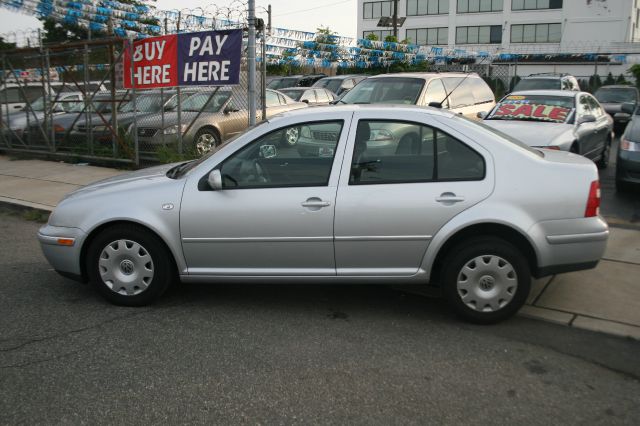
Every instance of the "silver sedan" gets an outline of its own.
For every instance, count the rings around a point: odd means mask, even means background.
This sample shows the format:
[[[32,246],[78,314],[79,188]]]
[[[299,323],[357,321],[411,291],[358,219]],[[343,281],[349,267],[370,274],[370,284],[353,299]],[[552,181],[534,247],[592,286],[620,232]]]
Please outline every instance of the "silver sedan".
[[[609,228],[599,215],[598,171],[592,161],[560,150],[541,152],[447,111],[407,106],[347,106],[290,111],[255,127],[198,160],[142,170],[92,184],[66,196],[37,234],[48,261],[63,275],[90,282],[111,302],[123,305],[145,305],[160,296],[172,281],[205,282],[420,284],[438,285],[457,313],[467,320],[483,323],[497,322],[511,316],[525,303],[533,277],[595,267],[605,249]],[[304,127],[324,141],[315,156],[300,156],[296,148],[280,145],[288,129]],[[395,148],[379,150],[371,129],[397,128],[399,122],[409,138]]]
[[[562,90],[541,90],[539,91],[524,91],[514,92],[504,97],[484,118],[484,123],[494,128],[521,140],[530,146],[575,152],[591,159],[601,168],[607,168],[613,137],[613,120],[590,93]]]

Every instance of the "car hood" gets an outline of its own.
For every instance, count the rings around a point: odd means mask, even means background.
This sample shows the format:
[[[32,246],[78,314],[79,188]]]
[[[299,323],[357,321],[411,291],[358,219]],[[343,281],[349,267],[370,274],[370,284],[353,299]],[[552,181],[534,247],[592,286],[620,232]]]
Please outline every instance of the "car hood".
[[[557,141],[565,139],[562,136],[573,131],[573,125],[564,123],[551,123],[527,121],[505,120],[484,120],[483,123],[523,142],[530,146],[544,147],[545,146],[555,145]]]
[[[155,113],[157,114],[147,115],[137,120],[137,128],[161,128],[162,118],[162,113]],[[178,124],[178,116],[177,112],[164,112],[164,124],[165,128]],[[189,124],[198,114],[198,112],[190,111],[181,111],[181,120],[183,124]],[[216,117],[219,113],[202,113],[199,118],[206,117]]]
[[[93,196],[98,191],[111,191],[134,185],[141,182],[146,182],[156,180],[160,178],[166,178],[166,172],[179,163],[171,163],[139,170],[115,176],[89,184],[68,194],[64,199],[73,198],[91,193]]]

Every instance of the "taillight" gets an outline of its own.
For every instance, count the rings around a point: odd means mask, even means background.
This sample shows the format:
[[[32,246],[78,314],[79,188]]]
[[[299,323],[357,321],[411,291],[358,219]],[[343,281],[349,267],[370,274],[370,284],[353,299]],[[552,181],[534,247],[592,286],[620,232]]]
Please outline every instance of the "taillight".
[[[593,217],[599,215],[600,199],[600,192],[599,181],[595,181],[591,182],[589,194],[586,207],[585,213],[585,217]]]

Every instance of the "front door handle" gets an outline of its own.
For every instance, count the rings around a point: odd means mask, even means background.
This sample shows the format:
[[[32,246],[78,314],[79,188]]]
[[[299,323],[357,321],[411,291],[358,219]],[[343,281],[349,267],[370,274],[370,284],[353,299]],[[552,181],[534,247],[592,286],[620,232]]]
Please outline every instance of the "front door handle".
[[[324,201],[317,197],[311,197],[301,204],[303,207],[312,209],[313,210],[317,210],[321,208],[330,206],[332,204],[328,201]]]
[[[456,196],[456,194],[451,192],[445,192],[440,195],[440,196],[435,198],[435,201],[446,204],[449,203],[454,203],[461,202],[465,200],[465,197],[461,196]]]

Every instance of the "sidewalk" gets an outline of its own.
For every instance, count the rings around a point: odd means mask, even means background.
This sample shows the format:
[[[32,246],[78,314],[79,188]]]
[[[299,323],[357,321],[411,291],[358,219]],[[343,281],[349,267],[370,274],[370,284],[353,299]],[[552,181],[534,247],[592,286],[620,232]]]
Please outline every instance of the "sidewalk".
[[[612,227],[606,254],[596,269],[553,276],[535,282],[526,306],[521,309],[521,315],[571,326],[640,340],[640,271],[640,231]],[[88,183],[123,173],[114,169],[36,160],[13,160],[0,154],[0,202],[48,211],[52,210],[65,194]]]

